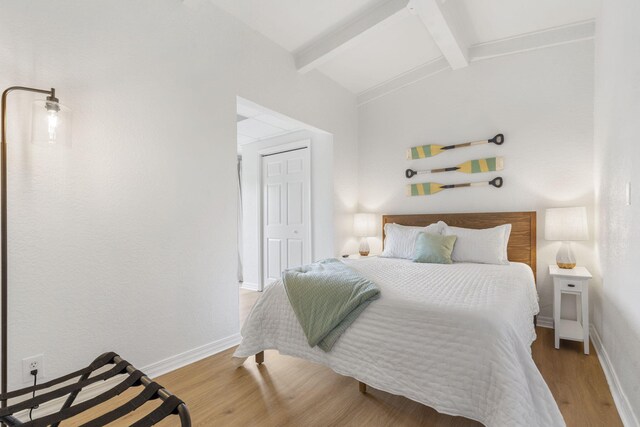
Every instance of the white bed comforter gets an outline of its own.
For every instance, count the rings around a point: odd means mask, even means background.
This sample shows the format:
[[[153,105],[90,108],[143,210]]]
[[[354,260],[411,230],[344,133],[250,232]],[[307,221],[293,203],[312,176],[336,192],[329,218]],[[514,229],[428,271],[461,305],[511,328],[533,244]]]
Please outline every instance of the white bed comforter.
[[[301,327],[290,305],[281,280],[267,287],[242,328],[242,342],[233,356],[245,358],[266,349],[277,349],[280,353],[302,358],[328,366],[338,373],[355,378],[377,389],[406,397],[434,408],[440,412],[474,419],[488,426],[564,426],[564,421],[550,391],[532,359],[530,347],[535,337],[532,317],[539,312],[532,271],[524,264],[514,263],[507,265],[457,264],[450,265],[421,264],[399,259],[369,258],[345,261],[352,267],[377,284],[381,291],[381,298],[371,304],[342,336],[329,353],[308,346]]]

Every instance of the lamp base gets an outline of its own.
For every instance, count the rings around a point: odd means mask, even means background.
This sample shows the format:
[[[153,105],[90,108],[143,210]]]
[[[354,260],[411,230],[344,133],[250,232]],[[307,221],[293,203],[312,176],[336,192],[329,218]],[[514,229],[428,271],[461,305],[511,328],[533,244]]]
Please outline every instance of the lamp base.
[[[562,269],[571,269],[575,268],[577,264],[575,263],[570,264],[562,263],[557,263],[558,267]]]
[[[575,257],[571,248],[571,243],[563,241],[561,246],[557,253],[556,258],[556,262],[558,267],[562,269],[572,269],[576,267],[576,262]]]
[[[359,250],[359,254],[362,256],[368,256],[370,252],[368,241],[366,237],[363,237],[360,242]]]

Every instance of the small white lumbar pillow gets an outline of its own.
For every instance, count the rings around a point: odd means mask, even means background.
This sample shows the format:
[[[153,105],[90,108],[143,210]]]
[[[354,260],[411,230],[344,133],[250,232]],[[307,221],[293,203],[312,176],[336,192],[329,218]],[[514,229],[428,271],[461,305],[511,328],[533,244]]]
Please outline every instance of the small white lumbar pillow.
[[[489,264],[509,264],[507,253],[507,249],[511,228],[511,224],[507,224],[486,229],[473,229],[454,227],[446,225],[443,231],[443,235],[453,235],[457,236],[452,255],[453,262],[465,262]]]
[[[381,257],[409,259],[413,259],[415,252],[415,246],[417,237],[421,232],[441,235],[446,225],[443,221],[423,227],[405,226],[393,223],[387,223],[384,227],[385,234],[384,247]]]

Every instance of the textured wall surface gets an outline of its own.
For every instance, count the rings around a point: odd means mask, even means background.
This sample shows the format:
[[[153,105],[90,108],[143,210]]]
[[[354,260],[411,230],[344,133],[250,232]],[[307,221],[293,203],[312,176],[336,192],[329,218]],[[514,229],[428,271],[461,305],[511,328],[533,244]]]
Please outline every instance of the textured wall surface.
[[[560,243],[544,241],[544,208],[579,205],[593,209],[593,42],[588,41],[472,63],[468,68],[442,73],[404,88],[361,107],[359,121],[360,156],[359,177],[359,200],[362,210],[384,213],[468,212],[537,210],[538,214],[538,285],[543,316],[552,316],[552,285],[547,273],[547,264],[555,262],[555,255]],[[500,155],[505,157],[504,186],[499,190],[491,187],[448,190],[426,197],[406,197],[404,171],[407,167],[422,169],[451,166],[467,160]],[[504,146],[487,145],[448,152],[429,159],[405,161],[405,148],[426,143],[450,144],[490,137],[499,132],[507,135]],[[414,182],[428,181],[451,183],[490,179],[498,174],[480,174],[444,173],[414,178]],[[592,242],[576,242],[575,249],[581,263],[592,267]]]
[[[594,322],[629,405],[629,409],[635,413],[635,424],[640,418],[640,282],[636,269],[640,263],[640,224],[637,219],[640,209],[640,145],[637,138],[640,133],[640,57],[637,50],[640,45],[640,28],[637,21],[640,16],[640,3],[633,0],[603,0],[597,26],[595,96],[595,134],[596,198],[598,206],[598,252],[602,268],[602,286],[594,289]],[[631,184],[631,204],[627,206],[626,193],[627,182]]]
[[[288,53],[205,1],[145,0],[47,1],[4,0],[0,17],[0,87],[18,84],[57,88],[60,100],[74,110],[72,147],[36,146],[27,142],[32,95],[16,94],[11,98],[9,165],[10,236],[10,386],[21,384],[21,358],[44,352],[47,377],[79,368],[104,350],[116,350],[138,366],[144,366],[238,333],[238,291],[236,276],[236,95],[241,96],[333,134],[335,159],[335,251],[339,253],[351,230],[349,210],[356,204],[357,109],[354,96],[318,73],[299,75]]]

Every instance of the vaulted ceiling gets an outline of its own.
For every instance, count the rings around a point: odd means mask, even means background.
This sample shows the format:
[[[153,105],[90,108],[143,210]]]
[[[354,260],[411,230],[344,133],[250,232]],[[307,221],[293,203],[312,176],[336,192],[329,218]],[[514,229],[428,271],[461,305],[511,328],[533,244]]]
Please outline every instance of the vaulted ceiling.
[[[217,5],[292,53],[300,73],[318,70],[359,96],[359,102],[364,103],[396,88],[437,72],[464,68],[471,62],[492,57],[592,38],[598,0],[321,0],[211,0]]]

